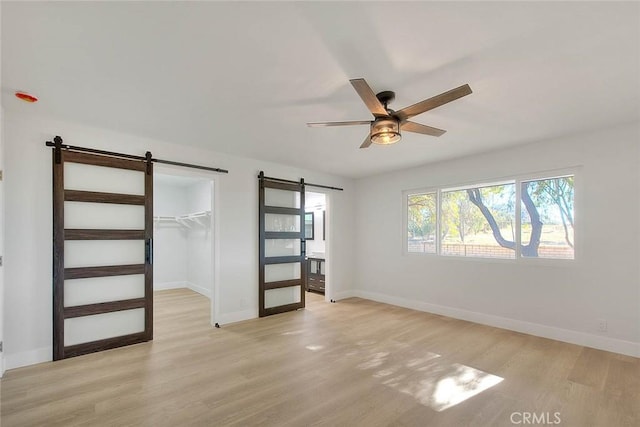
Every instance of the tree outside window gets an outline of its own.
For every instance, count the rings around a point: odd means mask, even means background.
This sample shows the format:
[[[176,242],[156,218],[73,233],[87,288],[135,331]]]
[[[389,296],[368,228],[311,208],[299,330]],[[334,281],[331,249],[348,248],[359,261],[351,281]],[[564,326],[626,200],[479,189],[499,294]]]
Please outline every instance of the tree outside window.
[[[504,246],[505,236],[515,239],[515,184],[509,183],[498,185],[479,187],[442,192],[442,218],[441,222],[442,246],[442,255],[470,256],[496,258],[515,258],[514,247]],[[483,201],[480,206],[478,200]]]
[[[425,194],[417,194],[408,196],[408,248],[409,252],[436,253],[436,244],[435,240],[436,232],[436,193],[427,193]]]

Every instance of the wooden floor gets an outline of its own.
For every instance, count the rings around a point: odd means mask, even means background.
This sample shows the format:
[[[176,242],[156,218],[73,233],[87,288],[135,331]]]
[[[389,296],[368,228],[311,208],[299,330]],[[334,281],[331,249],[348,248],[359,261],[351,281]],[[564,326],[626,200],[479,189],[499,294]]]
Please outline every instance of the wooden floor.
[[[191,426],[312,426],[497,426],[532,425],[523,420],[566,426],[640,426],[640,359],[600,351],[354,298],[330,304],[315,294],[309,294],[305,310],[214,328],[209,327],[209,300],[189,290],[171,290],[156,293],[155,340],[151,343],[8,371],[1,381],[1,427],[42,425]]]

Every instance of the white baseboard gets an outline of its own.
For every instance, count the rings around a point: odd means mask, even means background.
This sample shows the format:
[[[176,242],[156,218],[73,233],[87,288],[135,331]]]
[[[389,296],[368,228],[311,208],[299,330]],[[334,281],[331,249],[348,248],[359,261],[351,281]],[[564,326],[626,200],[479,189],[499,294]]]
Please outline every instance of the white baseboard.
[[[52,361],[52,347],[46,347],[13,354],[5,354],[5,368],[8,370],[30,365],[32,365]]]
[[[209,298],[211,298],[211,291],[205,287],[199,286],[190,282],[184,281],[175,281],[173,282],[166,282],[154,283],[154,291],[174,289],[188,288]]]
[[[216,322],[222,325],[247,320],[253,319],[258,317],[255,310],[245,310],[229,313],[219,314],[215,322]]]
[[[508,318],[428,303],[371,292],[358,290],[348,292],[353,296],[398,306],[445,316],[514,331],[565,342],[636,357],[640,357],[640,343],[628,341],[549,326]]]
[[[355,291],[349,290],[346,291],[338,292],[333,295],[333,300],[337,301],[349,298],[356,296],[354,292]]]
[[[175,281],[173,282],[154,282],[153,287],[154,291],[173,289],[186,288],[188,284],[184,281]]]
[[[211,291],[208,289],[201,286],[199,286],[190,282],[186,282],[186,287],[200,294],[205,296],[210,299],[211,299]]]

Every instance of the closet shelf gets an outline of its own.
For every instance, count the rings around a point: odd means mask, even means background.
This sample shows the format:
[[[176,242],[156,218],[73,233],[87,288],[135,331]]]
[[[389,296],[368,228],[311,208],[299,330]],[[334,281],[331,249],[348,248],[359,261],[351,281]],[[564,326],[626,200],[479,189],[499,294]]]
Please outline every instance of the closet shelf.
[[[184,226],[190,228],[194,225],[208,226],[211,222],[207,219],[211,216],[211,211],[204,211],[182,215],[174,216],[154,216],[154,223],[169,222],[174,222]]]

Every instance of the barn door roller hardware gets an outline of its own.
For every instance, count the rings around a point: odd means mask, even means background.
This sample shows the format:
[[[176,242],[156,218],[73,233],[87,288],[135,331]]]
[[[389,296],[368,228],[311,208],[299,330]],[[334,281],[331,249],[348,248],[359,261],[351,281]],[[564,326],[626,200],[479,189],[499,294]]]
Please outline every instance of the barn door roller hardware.
[[[64,149],[79,152],[84,152],[109,156],[128,159],[144,161],[148,163],[151,162],[191,168],[216,172],[221,173],[228,173],[229,171],[224,169],[198,165],[187,163],[158,159],[152,157],[151,152],[146,152],[145,156],[140,156],[128,154],[83,147],[74,146],[63,144],[63,140],[60,136],[56,136],[53,141],[48,141],[44,144],[48,147],[54,147],[55,161],[59,165],[61,162],[61,150]]]

